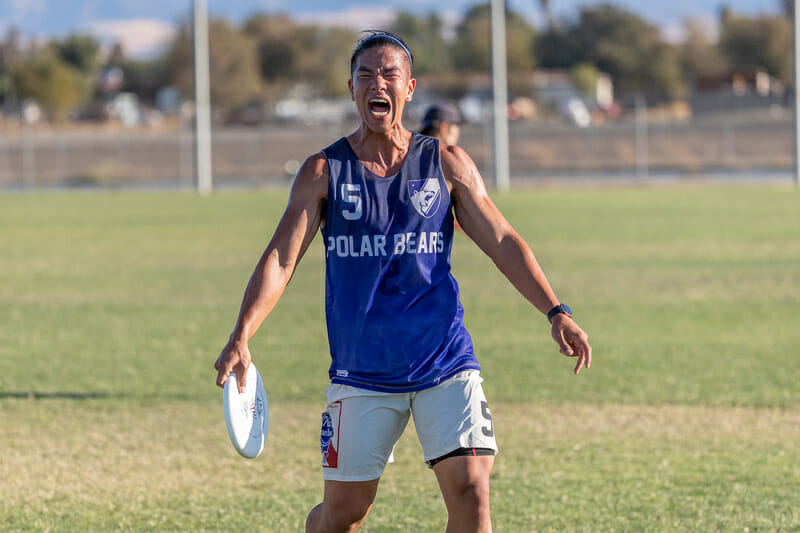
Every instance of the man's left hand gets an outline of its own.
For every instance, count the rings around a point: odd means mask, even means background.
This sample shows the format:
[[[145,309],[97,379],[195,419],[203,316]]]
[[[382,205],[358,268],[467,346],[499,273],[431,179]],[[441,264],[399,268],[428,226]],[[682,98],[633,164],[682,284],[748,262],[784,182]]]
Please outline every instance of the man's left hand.
[[[577,375],[582,367],[589,368],[591,363],[591,347],[588,342],[588,336],[570,317],[565,314],[557,314],[553,319],[551,333],[553,338],[559,346],[561,353],[566,356],[579,358],[573,372]]]

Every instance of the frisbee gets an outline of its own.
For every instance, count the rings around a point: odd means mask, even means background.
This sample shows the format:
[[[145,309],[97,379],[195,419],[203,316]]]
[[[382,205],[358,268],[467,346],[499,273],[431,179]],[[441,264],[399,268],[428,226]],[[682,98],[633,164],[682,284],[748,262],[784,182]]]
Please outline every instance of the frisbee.
[[[266,393],[262,379],[255,365],[251,362],[247,371],[246,388],[243,394],[239,394],[236,375],[231,373],[223,388],[223,407],[227,429],[231,442],[238,453],[246,458],[256,458],[263,449],[267,434],[268,426],[268,406]]]

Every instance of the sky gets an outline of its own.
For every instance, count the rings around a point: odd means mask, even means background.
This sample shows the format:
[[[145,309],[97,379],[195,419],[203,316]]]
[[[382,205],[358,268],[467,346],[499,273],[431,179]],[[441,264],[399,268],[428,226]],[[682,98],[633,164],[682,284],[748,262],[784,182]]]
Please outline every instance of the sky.
[[[18,28],[25,39],[46,39],[76,33],[89,33],[104,42],[120,41],[128,55],[143,57],[153,53],[172,36],[176,23],[189,17],[192,0],[0,0],[0,38],[12,27]],[[370,2],[362,0],[206,0],[210,15],[227,18],[238,24],[254,13],[287,13],[299,22],[347,26],[356,30],[385,27],[390,24],[396,11],[401,10],[417,14],[438,13],[447,24],[455,26],[469,7],[476,4],[476,0],[374,0]],[[779,12],[779,0],[610,0],[610,2],[630,10],[661,29],[667,38],[679,40],[682,20],[690,17],[705,20],[712,32],[720,5],[727,5],[739,14],[750,15]],[[508,6],[524,16],[535,26],[541,26],[543,20],[538,0],[507,0]],[[555,18],[571,18],[581,6],[601,3],[588,0],[549,0]]]

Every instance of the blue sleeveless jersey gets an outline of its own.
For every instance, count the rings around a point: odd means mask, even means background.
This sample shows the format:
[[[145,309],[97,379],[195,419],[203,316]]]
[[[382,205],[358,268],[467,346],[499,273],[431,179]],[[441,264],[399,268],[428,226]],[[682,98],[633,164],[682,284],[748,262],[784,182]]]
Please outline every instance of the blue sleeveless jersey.
[[[448,188],[442,173],[437,140],[414,133],[405,162],[398,174],[381,178],[365,168],[344,137],[324,150],[330,173],[325,222],[322,230],[326,249],[326,306],[327,328],[332,360],[330,375],[332,382],[385,392],[411,392],[431,387],[463,370],[480,368],[474,353],[471,339],[463,323],[464,311],[459,299],[458,286],[450,271],[450,256],[453,234],[453,218]]]

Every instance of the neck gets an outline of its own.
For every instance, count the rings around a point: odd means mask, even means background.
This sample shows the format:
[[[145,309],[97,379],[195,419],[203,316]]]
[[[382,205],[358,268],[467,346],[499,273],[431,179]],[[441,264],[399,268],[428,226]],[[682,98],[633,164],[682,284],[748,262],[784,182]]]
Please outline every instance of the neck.
[[[409,149],[412,133],[399,124],[387,132],[376,132],[366,127],[362,124],[359,129],[349,136],[348,140],[359,159],[373,172],[379,175],[389,175],[397,171],[404,161]]]

